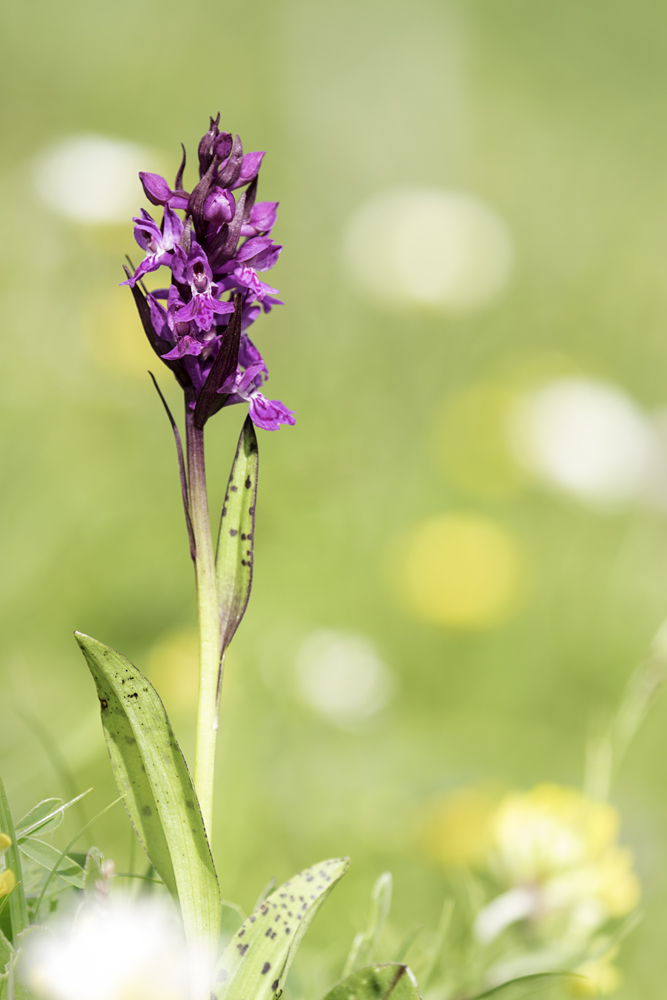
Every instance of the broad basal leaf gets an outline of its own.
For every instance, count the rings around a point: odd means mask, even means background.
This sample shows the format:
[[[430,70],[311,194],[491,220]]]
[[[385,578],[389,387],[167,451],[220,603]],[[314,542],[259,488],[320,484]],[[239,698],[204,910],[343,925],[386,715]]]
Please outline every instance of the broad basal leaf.
[[[222,652],[228,647],[245,612],[249,598],[252,583],[255,519],[258,473],[258,448],[256,434],[249,416],[245,421],[240,437],[228,484],[221,516],[216,557],[216,573],[220,607]]]
[[[96,685],[101,707],[102,724],[116,781],[136,831],[155,869],[180,904],[186,931],[190,939],[217,941],[220,927],[220,891],[196,794],[184,759],[159,696],[148,680],[126,659],[106,645],[80,633],[75,633]]]
[[[285,883],[263,901],[243,924],[226,947],[216,974],[215,997],[219,1000],[269,1000],[283,989],[287,975],[301,940],[323,900],[347,869],[349,858],[327,860],[301,872]]]
[[[416,981],[407,964],[389,964],[373,965],[357,970],[338,984],[326,995],[325,1000],[390,1000],[419,1000]]]

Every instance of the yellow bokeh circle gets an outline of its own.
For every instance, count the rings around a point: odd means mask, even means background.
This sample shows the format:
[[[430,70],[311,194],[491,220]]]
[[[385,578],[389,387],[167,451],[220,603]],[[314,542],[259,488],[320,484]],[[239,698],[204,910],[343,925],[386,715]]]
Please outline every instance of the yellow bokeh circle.
[[[452,627],[474,629],[492,626],[510,617],[518,608],[525,590],[526,576],[525,558],[515,537],[505,526],[487,517],[470,513],[457,513],[433,517],[419,524],[410,534],[404,549],[401,571],[403,596],[410,609],[423,620]]]

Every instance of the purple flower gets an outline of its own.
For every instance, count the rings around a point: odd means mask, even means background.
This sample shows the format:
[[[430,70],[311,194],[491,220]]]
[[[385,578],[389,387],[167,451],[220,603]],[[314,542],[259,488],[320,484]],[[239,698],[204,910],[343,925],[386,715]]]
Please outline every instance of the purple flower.
[[[258,176],[264,155],[261,151],[244,154],[240,138],[219,130],[219,114],[198,145],[199,180],[189,192],[184,189],[185,152],[172,186],[159,174],[143,172],[139,176],[148,201],[165,209],[161,224],[143,209],[135,221],[135,238],[146,255],[134,273],[127,276],[150,344],[174,373],[185,392],[188,411],[199,427],[224,404],[247,401],[252,419],[257,426],[272,430],[284,423],[294,423],[294,414],[276,400],[269,400],[259,391],[269,372],[261,354],[247,333],[262,313],[281,303],[277,291],[258,276],[274,266],[282,249],[270,236],[276,221],[278,202],[257,201]],[[164,265],[172,271],[171,287],[144,294],[138,279]]]
[[[132,286],[145,274],[156,270],[163,265],[171,266],[176,275],[182,272],[185,261],[185,256],[179,242],[183,232],[183,224],[174,211],[166,205],[162,230],[145,210],[141,208],[141,216],[134,219],[135,225],[134,234],[136,241],[146,252],[146,256],[129,280],[123,283]]]
[[[231,404],[244,401],[249,402],[249,415],[254,424],[263,429],[271,431],[277,430],[281,424],[293,425],[295,421],[294,412],[288,409],[278,400],[269,400],[264,394],[259,391],[263,381],[263,374],[265,370],[262,361],[248,367],[244,373],[239,365],[236,375],[231,377],[218,389],[218,393],[229,393],[227,404]]]
[[[232,302],[220,302],[215,296],[217,292],[217,285],[213,282],[211,269],[207,257],[197,242],[193,240],[185,268],[185,278],[191,288],[191,298],[188,303],[176,306],[174,310],[174,320],[178,323],[194,320],[199,330],[205,332],[210,330],[216,316],[235,312]]]
[[[261,202],[255,204],[251,209],[248,222],[243,224],[241,228],[240,236],[255,236],[270,232],[276,221],[278,202]]]

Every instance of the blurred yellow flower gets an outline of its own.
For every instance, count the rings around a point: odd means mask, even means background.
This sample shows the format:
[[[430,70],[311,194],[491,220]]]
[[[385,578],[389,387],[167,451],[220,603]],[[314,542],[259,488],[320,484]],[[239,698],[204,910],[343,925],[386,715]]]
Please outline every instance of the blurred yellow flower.
[[[433,517],[416,526],[408,537],[399,571],[404,599],[417,616],[427,621],[454,627],[472,629],[489,627],[509,617],[516,610],[525,587],[525,561],[518,542],[507,528],[490,518],[470,513],[458,513]]]
[[[0,897],[5,896],[12,892],[16,885],[15,875],[11,869],[5,869],[0,872]]]
[[[551,784],[542,784],[527,792],[512,792],[502,799],[491,820],[489,868],[507,891],[489,903],[478,915],[476,928],[479,939],[489,941],[516,920],[529,918],[551,928],[550,934],[582,943],[610,918],[624,916],[636,906],[640,893],[639,882],[633,870],[631,852],[617,844],[619,821],[618,813],[608,803],[591,800],[578,790]],[[562,918],[566,922],[557,929],[552,918]]]
[[[488,856],[491,842],[491,820],[498,801],[498,794],[488,789],[471,787],[457,790],[432,806],[426,823],[424,841],[427,853],[432,860],[445,865],[463,865],[477,866],[482,864]]]
[[[0,831],[0,856],[12,845],[12,841],[10,837],[6,834]]]

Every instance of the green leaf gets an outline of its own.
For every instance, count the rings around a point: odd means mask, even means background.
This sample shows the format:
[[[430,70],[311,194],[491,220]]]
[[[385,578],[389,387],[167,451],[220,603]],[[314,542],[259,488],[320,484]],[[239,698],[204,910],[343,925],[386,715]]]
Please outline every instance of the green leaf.
[[[356,969],[366,965],[371,961],[378,944],[391,907],[392,887],[392,877],[390,872],[383,872],[375,882],[371,895],[371,908],[368,925],[366,931],[355,936],[352,946],[344,967],[343,976],[347,977]]]
[[[83,870],[77,863],[67,856],[62,856],[60,851],[51,845],[37,839],[28,837],[21,842],[20,849],[25,855],[48,871],[54,870],[59,877],[66,882],[78,888],[84,888]]]
[[[325,1000],[390,1000],[419,1000],[417,984],[411,971],[407,965],[391,963],[387,964],[369,966],[356,971],[339,983],[326,995]]]
[[[282,990],[291,965],[302,938],[321,904],[336,883],[348,868],[349,858],[328,860],[304,870],[282,885],[257,907],[226,947],[217,970],[214,994],[217,1000],[271,1000],[274,994]]]
[[[17,882],[16,886],[9,897],[9,910],[12,932],[12,940],[15,941],[19,933],[28,926],[28,919],[19,848],[16,842],[16,835],[2,779],[0,777],[0,830],[8,835],[12,841],[12,845],[6,850],[5,859],[7,867],[13,871]]]
[[[103,643],[77,632],[75,636],[83,652],[96,685],[101,707],[102,724],[116,782],[138,836],[149,858],[167,887],[180,903],[186,933],[190,940],[217,941],[220,927],[220,891],[197,797],[184,759],[159,696],[148,680],[126,659]]]
[[[221,632],[221,648],[223,652],[229,645],[245,612],[248,602],[252,583],[254,550],[255,513],[258,477],[258,444],[252,421],[247,416],[240,436],[225,496],[220,523],[216,556],[216,575],[220,606]]]
[[[54,798],[45,800],[36,806],[17,823],[16,828],[19,845],[23,838],[39,832],[40,836],[52,832],[61,824],[65,811],[82,800],[93,789],[89,789],[63,805],[62,799]],[[52,807],[47,810],[47,806]]]
[[[61,798],[50,798],[42,801],[35,806],[16,823],[16,831],[18,838],[25,831],[26,835],[40,828],[42,833],[52,832],[62,822],[63,816],[61,809],[63,802]]]

